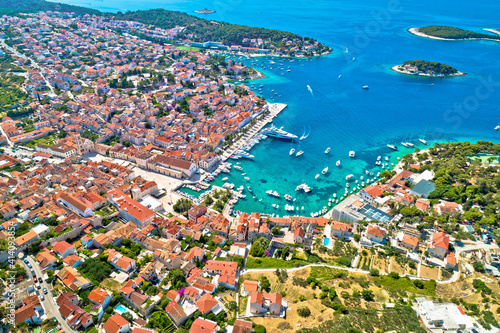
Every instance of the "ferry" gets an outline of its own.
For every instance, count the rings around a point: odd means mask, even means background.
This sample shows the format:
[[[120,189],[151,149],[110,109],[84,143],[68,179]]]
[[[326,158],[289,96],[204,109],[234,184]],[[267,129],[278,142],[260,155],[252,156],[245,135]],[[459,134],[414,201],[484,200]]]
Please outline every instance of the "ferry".
[[[325,150],[325,154],[328,154],[330,152],[331,148],[329,147]]]
[[[322,174],[325,175],[328,171],[328,167],[326,167],[322,170]]]
[[[419,139],[419,140],[422,144],[427,145],[428,144],[426,140],[424,139]]]
[[[396,146],[389,144],[387,144],[387,147],[393,150],[398,150]]]
[[[350,151],[349,153],[349,157],[354,158],[355,156],[355,151]]]
[[[290,157],[291,156],[295,153],[295,149],[293,148],[292,147],[289,153]]]
[[[297,151],[296,157],[298,157],[304,154],[304,153],[301,149],[298,153]]]
[[[341,163],[339,159],[336,163],[336,166],[339,167]]]
[[[277,128],[273,125],[271,125],[271,127],[263,129],[262,133],[268,136],[274,137],[276,138],[293,140],[299,138],[295,135],[284,131],[281,126],[281,128]]]

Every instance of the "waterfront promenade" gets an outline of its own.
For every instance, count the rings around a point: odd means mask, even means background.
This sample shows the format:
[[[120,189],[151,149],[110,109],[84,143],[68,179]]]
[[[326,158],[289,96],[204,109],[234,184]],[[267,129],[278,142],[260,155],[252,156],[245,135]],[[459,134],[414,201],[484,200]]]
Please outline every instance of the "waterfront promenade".
[[[222,154],[221,158],[224,162],[226,160],[233,154],[238,150],[254,136],[265,126],[271,122],[277,115],[287,107],[287,105],[282,103],[273,103],[275,104],[268,103],[268,107],[269,113],[264,117],[256,122],[253,126],[249,128],[247,132],[230,147]]]

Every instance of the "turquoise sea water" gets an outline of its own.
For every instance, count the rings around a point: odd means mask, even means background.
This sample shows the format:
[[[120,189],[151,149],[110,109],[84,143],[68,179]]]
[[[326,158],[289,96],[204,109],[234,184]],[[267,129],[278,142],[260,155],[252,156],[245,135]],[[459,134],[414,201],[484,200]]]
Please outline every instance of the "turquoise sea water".
[[[216,10],[217,14],[197,16],[230,22],[285,30],[313,37],[334,48],[333,54],[310,61],[262,58],[253,66],[267,75],[265,79],[254,81],[257,86],[264,85],[261,95],[289,105],[275,120],[275,125],[300,136],[306,127],[311,129],[311,135],[299,144],[305,155],[297,158],[289,156],[290,142],[268,139],[254,147],[251,153],[256,156],[254,161],[240,160],[243,171],[231,170],[228,181],[240,185],[251,186],[260,201],[254,200],[246,189],[247,198],[239,202],[235,209],[248,212],[257,211],[286,215],[283,195],[287,193],[297,198],[293,205],[306,208],[300,214],[307,215],[326,206],[333,193],[340,197],[344,191],[346,174],[354,174],[357,180],[367,170],[376,173],[382,169],[374,165],[377,156],[390,156],[392,163],[396,163],[396,157],[412,151],[399,145],[402,140],[411,140],[418,148],[424,148],[417,139],[423,137],[430,143],[437,141],[466,140],[470,141],[485,140],[500,142],[500,134],[492,129],[500,123],[500,73],[498,63],[500,56],[500,43],[489,41],[463,41],[451,42],[426,39],[409,34],[407,28],[434,24],[455,26],[476,31],[482,28],[499,28],[500,1],[398,1],[362,0],[349,2],[336,0],[306,2],[277,0],[273,1],[154,1],[145,2],[120,0],[58,0],[71,4],[91,7],[105,11],[163,8],[188,12],[205,7]],[[400,75],[389,70],[392,66],[414,58],[443,62],[469,74],[464,77],[440,79]],[[315,189],[309,194],[294,192],[295,187],[304,181]],[[264,192],[270,188],[281,193],[281,199],[268,197]],[[313,177],[328,165],[331,172],[315,181]],[[385,146],[389,143],[399,146],[399,152],[392,152]],[[356,151],[356,159],[350,159],[347,155],[350,150]],[[277,64],[270,64],[270,60],[280,63],[284,70],[276,70]],[[334,167],[336,160],[341,160],[342,169]],[[324,153],[326,147],[332,147],[329,156]],[[279,209],[272,208],[272,203],[281,205]],[[215,183],[219,185],[223,183],[220,176]],[[244,181],[242,171],[251,181]],[[244,60],[244,64],[251,65],[251,60]],[[369,90],[361,89],[368,84]]]

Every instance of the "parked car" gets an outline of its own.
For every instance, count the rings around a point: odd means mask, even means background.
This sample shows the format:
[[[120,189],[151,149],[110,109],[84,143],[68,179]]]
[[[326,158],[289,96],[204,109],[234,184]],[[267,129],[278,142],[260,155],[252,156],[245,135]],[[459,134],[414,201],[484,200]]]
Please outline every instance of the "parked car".
[[[41,301],[45,301],[43,300],[45,299],[43,295],[41,295],[40,298]]]
[[[24,263],[28,264],[30,262],[26,259],[24,259]]]
[[[39,282],[35,283],[36,288],[39,289],[41,288],[40,284],[38,283]]]
[[[41,282],[43,281],[41,277],[39,277],[38,280],[39,283],[43,283]]]
[[[45,288],[43,288],[43,293],[46,294],[47,294],[47,289]]]
[[[27,265],[31,270],[32,266],[28,261]]]

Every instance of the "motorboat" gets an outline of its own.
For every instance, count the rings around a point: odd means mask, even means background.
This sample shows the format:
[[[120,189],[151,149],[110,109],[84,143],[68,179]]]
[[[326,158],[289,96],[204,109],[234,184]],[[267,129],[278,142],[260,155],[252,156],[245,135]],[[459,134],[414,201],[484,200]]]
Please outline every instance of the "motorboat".
[[[328,171],[328,166],[326,167],[322,170],[322,174],[325,175]]]
[[[349,157],[354,158],[355,156],[355,151],[350,151],[349,153]]]
[[[291,156],[295,153],[295,149],[293,148],[292,147],[289,153],[290,157]]]
[[[398,150],[396,146],[389,144],[387,144],[387,147],[393,150]]]
[[[341,162],[339,159],[336,163],[336,166],[339,167],[341,163]]]
[[[325,154],[328,154],[330,152],[331,148],[329,147],[325,150]]]
[[[352,174],[350,174],[346,176],[345,180],[349,181],[349,180],[353,178],[355,176]]]
[[[362,87],[363,89],[368,90],[369,89],[368,85],[366,85]]]
[[[315,177],[315,179],[318,179],[320,176],[318,173]]]
[[[424,139],[419,139],[420,142],[425,145],[428,145],[427,141]],[[500,126],[496,126],[499,127],[500,127]]]
[[[298,157],[304,154],[304,151],[300,150],[301,151],[297,152],[296,157]]]

